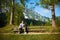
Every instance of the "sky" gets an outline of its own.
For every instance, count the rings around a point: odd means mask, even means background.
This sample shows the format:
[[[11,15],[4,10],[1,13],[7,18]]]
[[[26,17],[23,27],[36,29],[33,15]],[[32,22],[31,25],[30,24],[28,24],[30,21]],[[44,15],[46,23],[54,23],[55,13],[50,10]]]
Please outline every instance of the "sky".
[[[30,0],[28,4],[27,2],[28,8],[33,8],[34,6],[34,9],[32,9],[41,15],[44,16],[51,18],[52,17],[51,14],[51,10],[46,9],[40,6],[35,6],[35,2],[38,2],[40,0]],[[58,7],[56,7],[55,10],[55,14],[56,16],[60,16],[60,8]],[[31,4],[30,5],[30,3],[31,3]]]

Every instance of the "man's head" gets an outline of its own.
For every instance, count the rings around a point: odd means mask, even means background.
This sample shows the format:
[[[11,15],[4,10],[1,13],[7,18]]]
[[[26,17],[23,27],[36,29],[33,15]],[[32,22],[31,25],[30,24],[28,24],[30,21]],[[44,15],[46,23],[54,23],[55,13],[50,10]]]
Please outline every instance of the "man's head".
[[[24,21],[21,22],[24,23]]]

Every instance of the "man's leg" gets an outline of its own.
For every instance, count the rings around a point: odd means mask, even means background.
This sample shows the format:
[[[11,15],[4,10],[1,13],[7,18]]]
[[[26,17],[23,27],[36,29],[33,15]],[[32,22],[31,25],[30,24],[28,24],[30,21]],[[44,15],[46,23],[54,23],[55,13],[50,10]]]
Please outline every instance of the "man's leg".
[[[22,31],[22,28],[19,28],[19,32],[21,35]]]
[[[24,34],[28,33],[26,32],[26,28],[24,28]]]

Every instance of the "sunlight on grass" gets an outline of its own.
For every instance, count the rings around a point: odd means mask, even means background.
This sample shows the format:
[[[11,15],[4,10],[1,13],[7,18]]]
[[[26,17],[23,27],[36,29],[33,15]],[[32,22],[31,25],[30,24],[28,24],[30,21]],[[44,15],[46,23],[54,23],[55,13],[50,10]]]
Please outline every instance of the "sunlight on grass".
[[[30,29],[38,31],[44,29],[46,33],[47,32],[52,32],[52,29],[53,31],[54,32],[60,32],[60,28],[56,28],[56,29],[53,30],[53,29],[52,26],[28,26],[28,30],[32,30]],[[13,28],[17,27],[19,26],[13,25],[6,25],[5,27],[1,28],[0,29],[0,33],[13,33]]]
[[[60,34],[45,34],[33,35],[6,35],[0,34],[0,40],[60,40],[59,36],[60,38]]]

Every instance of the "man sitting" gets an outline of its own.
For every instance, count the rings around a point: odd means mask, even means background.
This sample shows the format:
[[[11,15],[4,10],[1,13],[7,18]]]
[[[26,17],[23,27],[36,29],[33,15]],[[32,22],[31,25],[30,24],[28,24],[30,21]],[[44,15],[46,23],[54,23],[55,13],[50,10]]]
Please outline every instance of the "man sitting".
[[[26,31],[24,22],[22,20],[22,24],[21,22],[19,26],[20,33],[20,35],[23,31],[25,35],[26,33]]]

